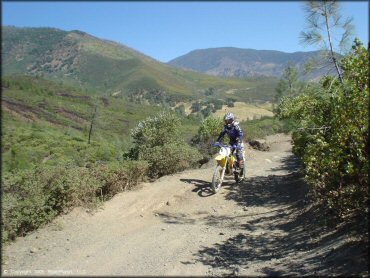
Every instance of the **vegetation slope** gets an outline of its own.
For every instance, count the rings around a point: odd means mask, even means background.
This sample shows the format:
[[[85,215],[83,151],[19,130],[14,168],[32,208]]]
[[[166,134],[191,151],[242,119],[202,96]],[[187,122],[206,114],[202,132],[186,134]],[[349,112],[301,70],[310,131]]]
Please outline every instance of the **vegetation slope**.
[[[267,78],[267,82],[259,80],[245,80],[226,78],[221,78],[179,69],[159,62],[133,49],[118,43],[97,38],[80,31],[65,31],[53,28],[21,28],[9,26],[2,26],[2,40],[3,53],[2,57],[3,75],[24,74],[43,77],[49,79],[61,81],[95,91],[100,94],[126,94],[148,91],[152,94],[156,91],[160,91],[175,100],[187,100],[201,97],[199,93],[211,87],[220,93],[233,89],[237,91],[241,90],[238,97],[244,101],[249,97],[260,99],[259,95],[270,96],[266,98],[272,99],[274,92],[273,88],[277,80]],[[253,94],[246,93],[245,88],[251,88],[257,92]],[[265,82],[273,85],[266,87]]]

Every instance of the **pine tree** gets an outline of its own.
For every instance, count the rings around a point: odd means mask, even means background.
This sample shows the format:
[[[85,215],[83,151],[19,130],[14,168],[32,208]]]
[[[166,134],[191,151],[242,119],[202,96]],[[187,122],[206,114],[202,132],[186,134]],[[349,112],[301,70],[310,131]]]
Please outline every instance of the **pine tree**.
[[[345,51],[349,41],[353,34],[354,28],[352,23],[353,19],[351,18],[343,19],[340,13],[339,4],[337,1],[310,1],[305,4],[304,9],[306,15],[307,31],[302,31],[300,35],[301,43],[311,45],[320,45],[323,50],[329,55],[329,59],[335,67],[340,82],[343,83],[343,76],[340,67],[338,55],[335,52],[341,53]],[[341,35],[335,36],[337,30],[342,30]],[[333,44],[339,36],[340,40],[338,45]]]
[[[279,82],[276,88],[276,93],[275,98],[276,102],[279,102],[282,97],[286,95],[293,96],[297,93],[298,87],[298,71],[296,67],[294,65],[288,64],[284,70],[282,77]]]

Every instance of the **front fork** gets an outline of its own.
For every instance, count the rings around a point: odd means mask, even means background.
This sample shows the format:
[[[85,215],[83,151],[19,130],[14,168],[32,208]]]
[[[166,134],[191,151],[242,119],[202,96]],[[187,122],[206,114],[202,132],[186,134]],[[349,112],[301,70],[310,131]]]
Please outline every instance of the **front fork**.
[[[223,167],[222,170],[220,180],[222,184],[225,174],[226,167]]]
[[[221,159],[217,159],[217,164],[222,167],[222,172],[221,177],[223,180],[225,173],[226,169],[228,168],[227,174],[232,174],[235,167],[234,168],[234,164],[236,160],[232,154],[230,157],[224,157]]]

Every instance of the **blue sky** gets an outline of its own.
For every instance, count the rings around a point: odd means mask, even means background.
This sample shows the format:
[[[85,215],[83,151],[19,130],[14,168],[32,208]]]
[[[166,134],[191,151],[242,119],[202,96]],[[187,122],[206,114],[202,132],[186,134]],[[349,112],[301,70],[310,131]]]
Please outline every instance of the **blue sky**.
[[[156,2],[152,1],[140,2],[91,2],[87,1],[75,2],[34,2],[2,1],[2,25],[12,25],[22,27],[53,27],[65,30],[80,30],[101,38],[116,41],[135,49],[162,62],[166,62],[191,51],[197,49],[231,46],[233,47],[283,51],[288,52],[317,50],[317,47],[305,47],[299,43],[299,34],[305,27],[303,7],[304,2],[293,1],[257,2],[244,1],[230,2]],[[369,5],[367,1],[355,1],[351,2],[340,2],[342,16],[354,18],[355,34],[364,42],[368,42],[369,32]]]

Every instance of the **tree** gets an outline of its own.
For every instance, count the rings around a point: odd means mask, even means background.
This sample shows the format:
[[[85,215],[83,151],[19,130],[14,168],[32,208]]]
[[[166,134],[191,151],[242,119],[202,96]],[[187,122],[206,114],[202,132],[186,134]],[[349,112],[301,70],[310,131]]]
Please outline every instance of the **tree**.
[[[194,103],[191,105],[192,114],[193,113],[200,111],[202,107],[200,103],[198,101]]]
[[[205,92],[205,95],[208,96],[213,95],[215,93],[215,89],[213,87],[209,87]]]
[[[334,66],[338,75],[340,82],[343,83],[343,75],[340,68],[338,56],[335,52],[341,53],[345,51],[349,40],[353,33],[354,27],[352,24],[352,18],[343,19],[339,11],[339,3],[336,1],[310,1],[305,4],[304,9],[306,13],[307,31],[302,31],[300,35],[301,43],[311,45],[321,45],[322,49],[329,55],[328,57]],[[340,38],[337,50],[334,43],[338,37]],[[340,35],[335,35],[338,29],[343,31]]]
[[[213,108],[211,107],[214,107],[210,105],[206,105],[208,106],[200,111],[205,119],[207,117],[212,113]]]
[[[231,98],[229,98],[225,101],[227,102],[227,107],[234,107],[235,105],[234,106],[235,99]]]
[[[219,110],[222,109],[223,103],[224,103],[223,100],[215,100],[214,102],[214,106],[215,110]]]
[[[185,106],[182,104],[180,105],[179,106],[175,108],[175,112],[182,116],[186,116]]]
[[[282,97],[288,93],[289,93],[289,96],[294,96],[298,89],[298,71],[296,67],[294,65],[288,64],[285,69],[281,79],[280,80],[275,90],[276,90],[276,94],[275,96],[276,102],[280,102],[279,101]]]
[[[292,96],[295,90],[295,87],[294,87],[298,80],[298,71],[296,67],[292,65],[288,65],[285,70],[283,74],[283,77],[286,81],[288,86],[289,94]]]

